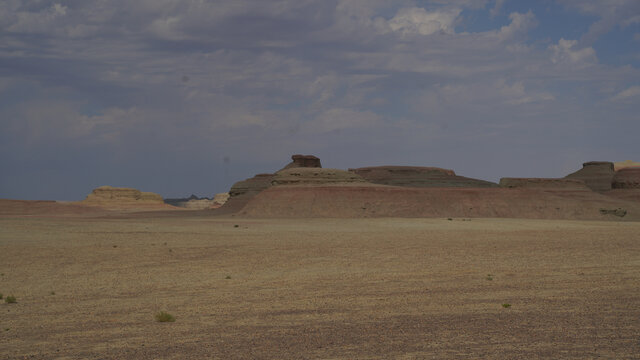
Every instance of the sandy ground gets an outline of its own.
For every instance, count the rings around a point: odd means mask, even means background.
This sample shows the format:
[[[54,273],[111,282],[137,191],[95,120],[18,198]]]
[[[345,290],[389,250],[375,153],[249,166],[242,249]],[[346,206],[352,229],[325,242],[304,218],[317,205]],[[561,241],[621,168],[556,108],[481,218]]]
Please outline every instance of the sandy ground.
[[[141,218],[1,216],[0,224],[0,293],[17,297],[17,304],[0,303],[0,358],[5,359],[264,359],[431,359],[454,358],[640,359],[640,222],[598,222],[498,219],[349,219],[248,220],[181,215],[156,217],[147,214]],[[172,323],[156,323],[153,315],[163,309],[178,319]]]

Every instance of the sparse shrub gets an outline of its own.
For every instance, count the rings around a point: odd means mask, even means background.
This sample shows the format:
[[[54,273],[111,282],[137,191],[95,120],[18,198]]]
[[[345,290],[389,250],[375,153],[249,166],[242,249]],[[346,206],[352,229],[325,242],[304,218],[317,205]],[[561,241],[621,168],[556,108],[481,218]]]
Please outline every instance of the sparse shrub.
[[[503,303],[502,306],[504,308],[510,308],[511,306],[511,304],[505,303]]]
[[[449,221],[450,221],[454,220],[451,218],[446,219]]]
[[[0,293],[0,300],[3,299],[3,295],[4,294]]]
[[[493,275],[491,274],[487,274],[486,279],[486,280],[491,281],[493,280]]]
[[[163,311],[161,311],[155,314],[155,318],[157,322],[175,322],[175,317],[167,312]]]
[[[240,225],[236,224],[235,223],[234,228],[238,228],[239,226]]]
[[[51,290],[50,295],[55,295],[56,294],[53,290],[52,292]]]
[[[16,297],[10,295],[6,297],[5,302],[8,304],[17,303]]]
[[[232,276],[228,275],[224,278],[227,279],[231,279],[231,277]]]

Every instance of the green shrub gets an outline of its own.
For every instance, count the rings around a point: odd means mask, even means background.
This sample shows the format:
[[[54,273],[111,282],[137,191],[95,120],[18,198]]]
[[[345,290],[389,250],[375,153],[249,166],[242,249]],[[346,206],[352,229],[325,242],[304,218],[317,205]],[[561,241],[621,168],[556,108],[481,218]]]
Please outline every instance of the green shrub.
[[[164,311],[161,311],[157,313],[156,312],[155,317],[156,321],[161,322],[175,322],[175,317],[172,315]]]
[[[16,296],[7,296],[5,300],[6,303],[8,304],[17,303],[17,301],[15,297]]]
[[[505,303],[503,303],[502,306],[503,308],[507,308],[511,307],[511,304]]]

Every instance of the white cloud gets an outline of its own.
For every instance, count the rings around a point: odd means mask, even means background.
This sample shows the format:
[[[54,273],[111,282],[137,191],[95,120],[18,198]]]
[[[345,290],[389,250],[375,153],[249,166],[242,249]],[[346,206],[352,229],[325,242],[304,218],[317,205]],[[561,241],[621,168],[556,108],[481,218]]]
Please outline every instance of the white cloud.
[[[558,0],[568,7],[577,9],[583,13],[601,18],[592,24],[580,40],[580,46],[590,46],[603,35],[609,32],[616,26],[627,26],[640,20],[640,1],[634,0],[600,0],[596,1],[574,0]]]
[[[632,86],[622,91],[621,91],[611,98],[612,101],[617,102],[633,102],[637,103],[640,99],[640,86]]]
[[[515,12],[510,14],[509,18],[511,21],[509,25],[504,26],[499,30],[498,35],[500,39],[505,40],[524,35],[531,29],[537,27],[537,21],[535,16],[531,10],[526,13],[519,13]]]
[[[13,23],[7,27],[9,32],[28,33],[38,33],[47,32],[49,33],[55,30],[54,24],[59,18],[64,17],[67,13],[68,7],[55,3],[49,7],[37,12],[20,11],[13,14]]]
[[[454,8],[438,11],[429,12],[423,8],[414,7],[412,8],[401,8],[394,17],[388,21],[389,27],[394,31],[398,31],[405,35],[411,34],[428,35],[440,32],[442,33],[453,34],[456,20],[462,10]]]
[[[595,50],[591,47],[579,48],[577,40],[566,40],[562,38],[556,44],[548,46],[552,53],[551,59],[553,63],[560,64],[585,65],[597,63],[597,58]]]

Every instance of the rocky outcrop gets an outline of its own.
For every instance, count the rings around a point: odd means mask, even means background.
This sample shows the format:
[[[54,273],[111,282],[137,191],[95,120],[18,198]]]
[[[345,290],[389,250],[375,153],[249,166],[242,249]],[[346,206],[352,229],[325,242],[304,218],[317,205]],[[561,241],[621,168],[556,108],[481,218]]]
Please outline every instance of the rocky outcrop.
[[[232,186],[229,192],[229,196],[224,205],[220,209],[222,213],[232,213],[241,209],[245,206],[247,202],[262,191],[270,187],[275,174],[259,174],[254,177],[237,182]]]
[[[376,184],[407,187],[472,187],[477,188],[498,187],[498,185],[491,182],[459,176],[452,170],[433,167],[390,166],[379,166],[375,167],[366,167],[353,169],[349,169],[349,171],[359,175],[367,181]]]
[[[636,162],[629,160],[624,160],[626,161],[616,162],[614,163],[614,167],[615,171],[618,171],[625,168],[640,168],[640,162]]]
[[[312,155],[304,155],[296,154],[291,156],[292,162],[288,164],[283,168],[279,171],[292,168],[322,168],[321,164],[320,159]]]
[[[321,185],[342,184],[355,183],[362,184],[367,182],[362,177],[352,172],[336,169],[310,168],[291,168],[282,170],[275,174],[272,183],[273,186],[282,185]]]
[[[264,190],[272,186],[272,182],[276,174],[259,174],[251,178],[237,182],[232,186],[228,194],[228,198],[221,208],[221,213],[231,213],[239,210],[252,198]],[[299,168],[321,168],[320,159],[312,155],[304,155],[296,154],[291,156],[292,161],[279,171],[290,169]]]
[[[612,181],[615,173],[614,170],[614,165],[612,162],[594,161],[584,163],[582,169],[566,176],[567,179],[575,179],[583,181],[586,185],[588,187],[594,191],[599,192],[604,192],[612,189]]]
[[[271,184],[274,174],[259,174],[254,177],[237,182],[232,186],[229,192],[229,199],[246,196],[253,196],[267,188],[271,186]]]
[[[225,204],[229,197],[229,193],[218,193],[213,198],[203,197],[199,197],[193,194],[187,198],[180,198],[166,199],[163,201],[167,204],[178,207],[195,210],[212,209],[218,208]]]
[[[163,204],[163,199],[160,195],[150,192],[142,192],[136,189],[130,188],[120,188],[108,186],[102,186],[95,189],[88,195],[84,201],[89,203],[96,202],[106,202],[133,203],[137,202],[154,203]]]
[[[616,172],[613,178],[612,183],[612,189],[640,189],[640,167],[627,167],[629,168],[624,168]]]
[[[529,188],[536,189],[559,190],[590,190],[583,181],[574,179],[559,178],[561,179],[553,178],[501,178],[499,185],[505,188]]]
[[[213,201],[215,205],[220,206],[224,205],[229,198],[230,197],[229,193],[219,193],[214,195]]]

